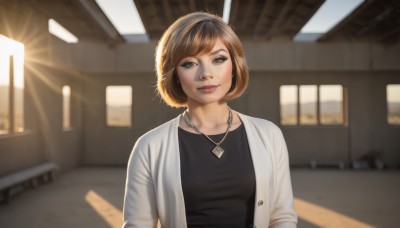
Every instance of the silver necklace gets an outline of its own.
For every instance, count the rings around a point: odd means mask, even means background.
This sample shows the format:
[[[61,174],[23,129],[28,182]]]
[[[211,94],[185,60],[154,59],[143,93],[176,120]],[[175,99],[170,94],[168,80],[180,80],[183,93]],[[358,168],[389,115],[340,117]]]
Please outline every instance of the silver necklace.
[[[226,138],[232,125],[232,113],[230,108],[228,107],[229,112],[229,116],[227,122],[228,125],[224,136],[219,142],[216,142],[207,135],[201,132],[200,129],[195,126],[191,120],[186,110],[183,114],[184,119],[188,126],[192,128],[197,132],[200,134],[204,135],[207,139],[215,145],[215,147],[212,151],[212,152],[216,157],[221,158],[221,157],[225,151],[220,146]]]

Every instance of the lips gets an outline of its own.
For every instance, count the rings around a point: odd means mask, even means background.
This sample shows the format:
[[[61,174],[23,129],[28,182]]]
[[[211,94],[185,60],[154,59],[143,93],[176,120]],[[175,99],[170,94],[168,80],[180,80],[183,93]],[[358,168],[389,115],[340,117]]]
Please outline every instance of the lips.
[[[208,85],[200,87],[197,89],[207,93],[210,93],[216,90],[218,86],[214,85]]]

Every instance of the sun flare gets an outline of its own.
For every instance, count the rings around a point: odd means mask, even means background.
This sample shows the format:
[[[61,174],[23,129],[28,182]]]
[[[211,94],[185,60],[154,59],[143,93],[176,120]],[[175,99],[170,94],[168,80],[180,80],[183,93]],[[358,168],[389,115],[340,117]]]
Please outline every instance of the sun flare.
[[[0,34],[0,85],[9,85],[9,76],[10,68],[9,70],[10,62],[10,56],[13,56],[14,62],[14,86],[20,88],[24,88],[24,76],[23,78],[24,70],[24,45],[21,43],[8,38]]]

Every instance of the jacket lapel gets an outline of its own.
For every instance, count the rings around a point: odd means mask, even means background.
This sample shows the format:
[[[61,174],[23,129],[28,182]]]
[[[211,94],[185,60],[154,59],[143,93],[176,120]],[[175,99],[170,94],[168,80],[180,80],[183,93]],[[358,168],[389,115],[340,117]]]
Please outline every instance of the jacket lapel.
[[[268,227],[269,219],[269,215],[270,209],[268,205],[271,205],[270,189],[272,177],[272,165],[270,153],[268,143],[269,143],[266,137],[262,137],[265,135],[265,130],[256,125],[248,116],[238,113],[239,116],[243,123],[245,128],[250,149],[255,173],[256,179],[256,195],[255,199],[254,222],[254,226],[259,227]]]

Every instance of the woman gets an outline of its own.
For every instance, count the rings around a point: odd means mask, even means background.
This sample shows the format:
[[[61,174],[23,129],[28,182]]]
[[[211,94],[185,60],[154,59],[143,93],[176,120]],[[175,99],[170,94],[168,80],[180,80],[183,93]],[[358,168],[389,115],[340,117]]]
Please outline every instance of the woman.
[[[268,121],[247,116],[231,110],[226,102],[240,96],[246,89],[248,82],[248,69],[240,41],[233,31],[220,17],[206,13],[193,13],[180,18],[166,30],[159,42],[156,55],[156,66],[158,78],[157,88],[164,101],[172,107],[187,107],[186,112],[140,137],[134,147],[129,161],[124,206],[124,227],[156,227],[158,222],[163,227],[173,228],[192,227],[259,227],[296,227],[297,217],[294,208],[286,145],[280,129]]]

